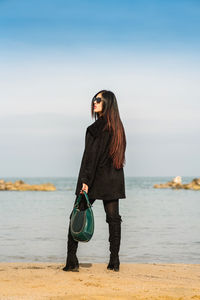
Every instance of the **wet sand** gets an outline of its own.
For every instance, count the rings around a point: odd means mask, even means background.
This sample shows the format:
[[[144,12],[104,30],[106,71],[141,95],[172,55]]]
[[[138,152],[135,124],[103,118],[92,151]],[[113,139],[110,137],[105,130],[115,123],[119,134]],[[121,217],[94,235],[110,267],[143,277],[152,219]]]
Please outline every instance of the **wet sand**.
[[[160,299],[168,300],[173,299],[181,300],[185,299],[200,300],[200,264],[137,264],[121,263],[119,273],[106,269],[107,264],[101,263],[80,263],[79,272],[63,272],[64,263],[0,263],[0,300],[16,300],[49,299],[53,300],[76,299]]]

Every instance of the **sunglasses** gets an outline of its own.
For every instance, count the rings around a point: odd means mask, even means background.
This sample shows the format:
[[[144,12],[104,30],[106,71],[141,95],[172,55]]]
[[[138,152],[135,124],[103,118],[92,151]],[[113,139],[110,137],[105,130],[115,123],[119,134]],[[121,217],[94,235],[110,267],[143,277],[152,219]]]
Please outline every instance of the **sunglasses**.
[[[95,96],[92,100],[93,105],[95,100],[97,103],[99,103],[103,100],[99,97],[95,98]]]

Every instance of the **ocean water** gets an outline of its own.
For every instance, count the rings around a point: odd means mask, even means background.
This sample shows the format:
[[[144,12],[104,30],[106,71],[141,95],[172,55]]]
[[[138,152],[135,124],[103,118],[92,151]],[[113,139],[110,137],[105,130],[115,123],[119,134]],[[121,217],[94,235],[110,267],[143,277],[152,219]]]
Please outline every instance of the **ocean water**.
[[[120,262],[149,263],[200,263],[200,191],[161,189],[154,189],[153,184],[158,183],[163,183],[173,179],[170,177],[125,177],[127,199],[120,199],[120,214],[122,218],[122,232],[120,252]],[[30,184],[52,182],[56,187],[58,191],[50,192],[28,191],[21,192],[17,191],[0,191],[0,262],[57,262],[65,263],[66,259],[67,234],[69,222],[69,216],[75,200],[75,188],[77,178],[41,178],[20,178]],[[95,220],[95,230],[92,239],[87,243],[79,243],[77,254],[80,262],[102,262],[107,263],[109,259],[108,227],[102,201],[97,199],[93,205],[93,209]],[[191,181],[193,177],[183,177],[183,183]],[[7,181],[15,181],[19,178],[3,178]]]

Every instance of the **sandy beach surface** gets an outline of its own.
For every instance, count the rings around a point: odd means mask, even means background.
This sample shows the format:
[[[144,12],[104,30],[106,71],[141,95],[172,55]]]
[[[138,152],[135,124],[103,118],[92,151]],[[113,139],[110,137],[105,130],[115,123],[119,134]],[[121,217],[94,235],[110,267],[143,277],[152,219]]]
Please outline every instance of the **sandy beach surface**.
[[[37,299],[37,300],[44,299],[60,300],[69,299],[163,299],[169,300],[172,299],[191,299],[195,300],[200,299],[200,264],[137,264],[121,263],[119,273],[106,269],[107,264],[101,263],[80,263],[79,272],[63,272],[64,263],[0,263],[0,300],[11,299],[22,300]]]

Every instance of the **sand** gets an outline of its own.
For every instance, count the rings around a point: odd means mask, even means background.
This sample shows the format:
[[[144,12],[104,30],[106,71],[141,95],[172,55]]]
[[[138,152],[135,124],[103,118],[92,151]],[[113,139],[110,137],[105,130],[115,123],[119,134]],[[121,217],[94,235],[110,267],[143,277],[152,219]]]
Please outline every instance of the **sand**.
[[[0,263],[0,300],[14,299],[18,300],[41,299],[61,300],[68,299],[158,299],[163,299],[167,300],[174,299],[191,299],[195,300],[200,299],[200,264],[137,264],[121,263],[119,273],[106,269],[107,264],[101,263],[80,263],[79,272],[63,272],[64,263]]]

